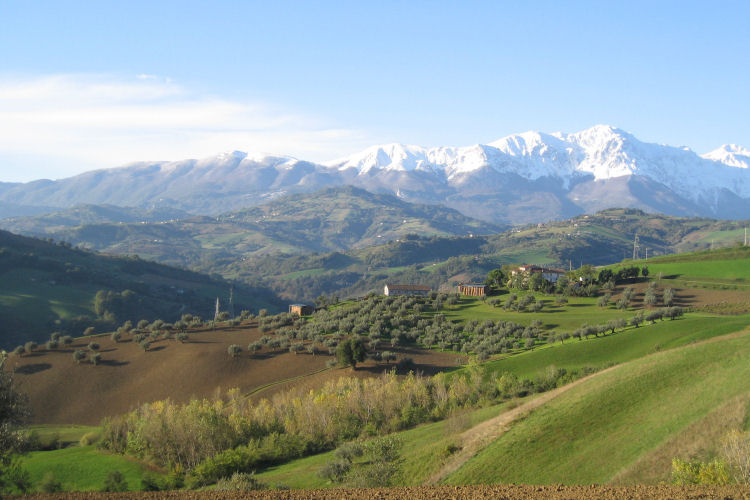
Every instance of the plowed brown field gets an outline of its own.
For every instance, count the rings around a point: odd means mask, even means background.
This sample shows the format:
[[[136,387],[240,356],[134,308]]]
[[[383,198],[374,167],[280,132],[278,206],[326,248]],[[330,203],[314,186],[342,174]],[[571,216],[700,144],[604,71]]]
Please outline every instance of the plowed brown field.
[[[76,500],[113,498],[130,499],[156,499],[160,498],[205,500],[234,499],[330,500],[339,499],[383,500],[398,499],[421,500],[446,499],[465,500],[482,498],[491,499],[552,499],[556,500],[579,499],[605,499],[609,500],[634,499],[750,499],[750,486],[727,486],[723,487],[691,486],[682,487],[669,485],[624,487],[592,486],[540,486],[518,485],[478,485],[476,486],[459,486],[409,487],[369,489],[334,489],[239,492],[210,491],[206,492],[187,492],[123,493],[119,494],[107,493],[83,493],[32,495],[25,498],[36,499],[72,499]]]
[[[252,356],[244,348],[262,335],[254,324],[236,328],[189,332],[190,341],[185,343],[169,340],[156,340],[149,351],[145,352],[128,338],[118,344],[106,336],[76,340],[71,346],[50,351],[39,348],[36,352],[19,357],[12,354],[9,365],[16,370],[16,379],[22,392],[29,395],[33,423],[78,424],[98,425],[103,417],[125,413],[143,403],[168,398],[185,403],[192,397],[212,397],[219,388],[225,390],[237,388],[255,398],[267,397],[278,391],[296,387],[306,389],[321,385],[330,379],[345,376],[365,377],[378,375],[393,366],[371,361],[358,365],[357,369],[326,369],[326,361],[333,358],[328,353],[316,355],[264,350]],[[413,359],[419,370],[430,375],[457,364],[457,355],[425,350],[399,347],[390,350]],[[98,342],[102,360],[97,367],[86,362],[75,364],[72,354],[74,350],[85,349],[90,341]],[[229,356],[227,349],[232,343],[243,347],[241,355],[235,358]]]

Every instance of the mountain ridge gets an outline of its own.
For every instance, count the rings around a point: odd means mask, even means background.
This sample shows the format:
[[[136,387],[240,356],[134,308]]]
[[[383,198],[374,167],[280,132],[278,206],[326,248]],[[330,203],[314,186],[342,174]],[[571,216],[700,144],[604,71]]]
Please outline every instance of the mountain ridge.
[[[39,205],[61,209],[80,204],[107,204],[145,208],[169,207],[200,215],[212,215],[254,206],[284,194],[310,192],[333,186],[352,185],[377,193],[391,193],[411,202],[445,205],[489,222],[526,223],[565,218],[610,207],[623,206],[672,215],[735,218],[750,209],[750,152],[741,146],[727,144],[702,156],[687,148],[642,142],[629,132],[607,125],[598,125],[573,134],[530,132],[511,135],[486,144],[430,148],[396,143],[374,146],[342,159],[316,163],[285,156],[254,156],[235,151],[201,159],[137,163],[111,169],[91,171],[58,181],[42,180],[21,184],[5,183],[0,186],[0,217],[14,216],[14,206],[27,208]],[[579,193],[597,193],[605,183],[607,197],[594,199]],[[667,199],[670,203],[655,203]]]

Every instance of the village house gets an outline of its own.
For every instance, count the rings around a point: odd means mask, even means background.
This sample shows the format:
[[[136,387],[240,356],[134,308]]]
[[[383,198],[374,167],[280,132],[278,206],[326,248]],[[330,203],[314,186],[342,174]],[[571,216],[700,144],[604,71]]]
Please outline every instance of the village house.
[[[458,285],[458,290],[460,294],[468,296],[486,296],[487,286],[483,284],[462,284],[464,283]]]
[[[304,316],[312,314],[314,311],[314,307],[310,305],[302,304],[291,304],[289,307],[289,314],[295,314],[299,316]]]
[[[511,275],[514,276],[518,274],[525,274],[530,275],[534,273],[541,273],[544,279],[552,283],[556,283],[560,277],[566,274],[565,270],[553,268],[549,268],[533,265],[523,265],[511,271]]]
[[[407,295],[414,296],[425,296],[429,294],[430,288],[425,285],[414,285],[392,284],[386,284],[384,288],[384,295],[389,296]]]

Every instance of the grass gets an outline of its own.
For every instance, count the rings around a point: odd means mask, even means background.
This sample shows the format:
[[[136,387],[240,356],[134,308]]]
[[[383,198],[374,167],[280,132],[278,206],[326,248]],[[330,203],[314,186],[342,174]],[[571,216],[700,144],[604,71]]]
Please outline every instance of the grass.
[[[397,433],[402,442],[402,456],[404,463],[400,476],[396,481],[397,485],[417,485],[422,483],[436,470],[441,466],[446,457],[446,450],[449,444],[455,444],[455,435],[468,427],[482,422],[499,414],[506,407],[502,405],[495,405],[465,413],[451,419],[421,425],[413,429]],[[332,485],[316,475],[321,468],[334,457],[332,451],[296,460],[261,471],[256,476],[260,481],[272,487],[284,485],[294,489],[305,489],[331,487]]]
[[[146,467],[137,462],[122,456],[109,454],[98,450],[93,445],[82,447],[78,446],[51,451],[32,452],[23,457],[23,465],[29,473],[34,489],[47,473],[52,473],[57,481],[61,481],[64,491],[96,491],[102,489],[107,474],[113,470],[118,470],[123,474],[130,490],[139,490]]]
[[[553,365],[558,368],[577,369],[585,366],[600,368],[636,359],[659,350],[664,350],[711,338],[740,330],[750,324],[750,315],[722,317],[698,314],[690,314],[680,319],[662,321],[655,324],[623,330],[615,334],[581,341],[571,339],[562,344],[559,343],[502,359],[486,362],[483,366],[487,372],[511,372],[523,378],[533,378],[541,374],[549,366]]]
[[[29,432],[36,434],[42,443],[49,443],[55,440],[59,440],[63,445],[71,443],[77,444],[83,436],[89,433],[96,433],[101,429],[95,426],[73,425],[40,424],[30,426],[25,429]]]
[[[446,480],[451,484],[486,483],[579,484],[606,483],[621,470],[727,401],[747,391],[747,380],[750,375],[750,332],[734,337],[701,343],[663,352],[633,361],[593,378],[552,401],[517,423],[503,436],[488,446]]]
[[[594,324],[600,324],[616,318],[631,318],[636,312],[632,310],[621,311],[613,307],[601,308],[596,305],[596,298],[568,297],[568,305],[558,306],[554,304],[555,297],[536,294],[537,299],[545,302],[544,308],[539,312],[526,312],[506,311],[502,306],[507,300],[508,294],[496,296],[501,299],[501,307],[494,307],[474,297],[462,297],[456,306],[448,306],[442,311],[448,320],[457,320],[463,322],[470,320],[482,321],[488,319],[495,321],[511,321],[527,325],[536,318],[544,323],[544,328],[548,330],[559,329],[567,331],[573,331],[585,323]],[[525,292],[512,291],[521,297]]]

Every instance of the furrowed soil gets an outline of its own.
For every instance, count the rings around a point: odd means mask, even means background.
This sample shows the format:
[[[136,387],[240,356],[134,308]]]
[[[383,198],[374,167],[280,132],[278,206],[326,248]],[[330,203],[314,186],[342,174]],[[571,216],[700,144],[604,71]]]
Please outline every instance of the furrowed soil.
[[[41,347],[31,354],[9,356],[9,365],[15,372],[19,390],[28,395],[32,412],[32,423],[98,425],[104,417],[125,413],[144,403],[168,398],[178,402],[186,402],[193,398],[213,397],[219,389],[225,391],[235,388],[254,399],[269,398],[275,393],[293,388],[310,389],[342,376],[368,377],[377,376],[392,368],[393,364],[370,362],[358,364],[357,369],[326,369],[326,362],[334,357],[326,352],[313,355],[306,352],[295,354],[286,351],[265,349],[251,356],[245,346],[263,335],[254,324],[237,327],[203,331],[189,331],[189,341],[184,343],[164,339],[154,341],[149,351],[145,352],[127,336],[122,342],[114,342],[108,335],[75,339],[72,345],[48,351]],[[430,375],[459,364],[458,355],[405,347],[390,349],[400,358],[411,357],[416,369]],[[75,350],[86,350],[89,342],[98,342],[102,360],[96,367],[87,361],[77,364],[72,357]],[[231,357],[226,349],[232,344],[240,345],[243,350],[239,356]]]
[[[75,500],[112,498],[133,499],[151,499],[164,498],[206,500],[223,499],[242,499],[323,500],[343,499],[370,500],[408,499],[413,500],[452,499],[458,500],[482,498],[493,499],[552,499],[556,500],[623,499],[750,499],[750,487],[737,485],[717,487],[709,486],[676,486],[670,485],[619,487],[612,487],[595,485],[587,486],[554,486],[508,485],[477,485],[475,486],[446,486],[358,489],[278,490],[241,492],[218,491],[190,492],[177,491],[171,492],[98,493],[37,494],[23,497],[33,499],[71,499]]]

